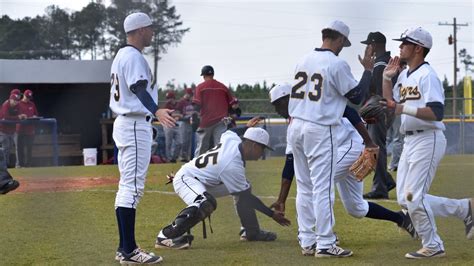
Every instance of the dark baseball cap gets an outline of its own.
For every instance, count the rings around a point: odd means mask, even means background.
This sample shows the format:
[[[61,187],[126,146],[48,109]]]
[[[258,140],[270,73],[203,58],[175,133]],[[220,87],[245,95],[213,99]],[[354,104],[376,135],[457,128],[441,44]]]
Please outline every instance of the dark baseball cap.
[[[386,43],[386,38],[382,33],[378,32],[370,32],[367,37],[367,40],[363,41],[361,41],[362,44],[366,44],[366,45],[374,43]]]
[[[202,67],[201,72],[201,76],[206,75],[214,75],[214,71],[213,67],[209,65],[204,65],[206,66]]]

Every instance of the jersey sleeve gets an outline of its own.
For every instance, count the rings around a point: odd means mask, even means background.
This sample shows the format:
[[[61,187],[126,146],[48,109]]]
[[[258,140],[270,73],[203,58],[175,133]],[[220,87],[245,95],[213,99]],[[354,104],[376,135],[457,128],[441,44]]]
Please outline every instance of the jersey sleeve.
[[[325,77],[328,78],[333,78],[335,79],[329,82],[332,82],[335,86],[336,90],[342,95],[346,95],[349,91],[356,87],[358,83],[357,82],[353,76],[350,67],[345,61],[341,60],[337,62],[337,67],[333,68],[333,72],[330,77]]]
[[[127,64],[124,64],[123,67],[124,78],[127,84],[129,90],[131,85],[135,84],[137,81],[141,80],[145,80],[148,82],[147,86],[151,86],[150,81],[148,77],[149,71],[148,66],[146,62],[142,56],[135,56],[131,55],[127,60]]]
[[[423,79],[420,83],[420,88],[421,92],[424,97],[425,104],[431,102],[439,102],[443,104],[444,105],[445,98],[444,94],[444,90],[442,86],[442,84],[438,77],[435,74],[431,73]]]

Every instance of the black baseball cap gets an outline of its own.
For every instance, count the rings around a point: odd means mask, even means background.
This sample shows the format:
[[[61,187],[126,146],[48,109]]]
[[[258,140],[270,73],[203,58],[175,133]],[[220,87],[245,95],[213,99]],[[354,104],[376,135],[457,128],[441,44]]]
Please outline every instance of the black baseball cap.
[[[214,75],[214,71],[213,67],[209,65],[206,65],[202,67],[201,72],[201,76],[206,75]]]
[[[374,43],[386,43],[386,38],[382,33],[378,32],[370,32],[367,37],[367,40],[363,41],[361,41],[362,44],[366,44],[366,45]]]

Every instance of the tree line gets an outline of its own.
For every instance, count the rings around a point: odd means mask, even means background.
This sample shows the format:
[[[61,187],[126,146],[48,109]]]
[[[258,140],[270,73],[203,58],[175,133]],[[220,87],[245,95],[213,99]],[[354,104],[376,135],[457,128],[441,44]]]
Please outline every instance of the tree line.
[[[144,50],[145,54],[153,55],[154,63],[154,73],[156,77],[157,65],[161,55],[167,51],[168,47],[179,44],[184,34],[191,29],[184,27],[175,7],[170,5],[168,0],[143,0],[139,1],[121,0],[112,0],[111,5],[106,8],[102,0],[98,0],[91,2],[80,11],[72,12],[53,5],[47,7],[44,15],[13,20],[9,16],[5,15],[0,18],[0,59],[7,59],[107,59],[111,59],[119,48],[126,43],[126,35],[123,29],[123,20],[129,14],[135,11],[141,11],[149,14],[153,21],[153,29],[155,33],[152,45]]]

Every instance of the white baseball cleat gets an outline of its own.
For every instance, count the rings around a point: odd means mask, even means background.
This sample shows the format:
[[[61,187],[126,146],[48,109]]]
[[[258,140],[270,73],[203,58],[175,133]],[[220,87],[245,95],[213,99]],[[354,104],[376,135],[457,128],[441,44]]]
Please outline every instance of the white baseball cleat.
[[[407,253],[405,256],[405,258],[412,259],[422,259],[440,257],[444,257],[446,254],[444,250],[438,250],[426,248],[421,248],[421,249],[415,252]]]
[[[314,256],[316,251],[316,243],[312,245],[307,247],[303,247],[301,251],[303,256]]]

